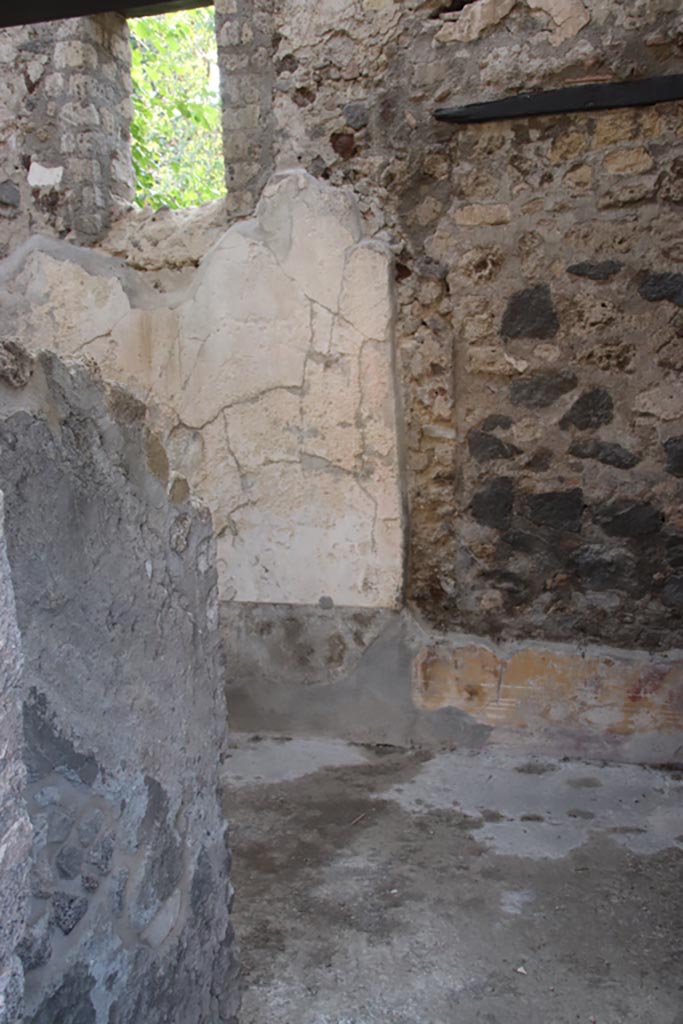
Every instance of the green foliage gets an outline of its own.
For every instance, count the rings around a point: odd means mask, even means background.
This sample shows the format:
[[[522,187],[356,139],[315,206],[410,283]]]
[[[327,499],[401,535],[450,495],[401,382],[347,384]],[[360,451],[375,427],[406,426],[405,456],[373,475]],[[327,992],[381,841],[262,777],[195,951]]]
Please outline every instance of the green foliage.
[[[133,164],[137,180],[136,202],[140,205],[179,207],[195,206],[224,194],[224,170],[221,136],[221,122],[213,6],[170,14],[131,20],[132,65],[134,116],[131,128]]]

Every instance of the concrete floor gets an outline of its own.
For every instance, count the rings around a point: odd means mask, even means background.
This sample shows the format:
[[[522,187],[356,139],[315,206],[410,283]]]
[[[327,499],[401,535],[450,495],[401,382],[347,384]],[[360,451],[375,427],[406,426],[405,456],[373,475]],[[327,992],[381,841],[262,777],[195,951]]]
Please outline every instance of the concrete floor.
[[[683,772],[521,758],[499,752],[429,754],[385,748],[361,748],[339,742],[236,737],[225,770],[225,807],[232,824],[235,924],[242,949],[244,994],[241,1024],[639,1024],[683,1024]]]

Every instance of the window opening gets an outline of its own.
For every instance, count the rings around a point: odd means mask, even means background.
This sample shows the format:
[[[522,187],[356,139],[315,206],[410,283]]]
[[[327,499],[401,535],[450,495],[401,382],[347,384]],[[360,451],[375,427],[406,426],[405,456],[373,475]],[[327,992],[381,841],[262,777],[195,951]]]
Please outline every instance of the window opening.
[[[181,208],[195,206],[222,196],[225,190],[221,127],[221,111],[214,11],[213,6],[130,20],[129,25],[131,37],[134,115],[131,127],[133,165],[136,176],[136,203],[141,206]]]

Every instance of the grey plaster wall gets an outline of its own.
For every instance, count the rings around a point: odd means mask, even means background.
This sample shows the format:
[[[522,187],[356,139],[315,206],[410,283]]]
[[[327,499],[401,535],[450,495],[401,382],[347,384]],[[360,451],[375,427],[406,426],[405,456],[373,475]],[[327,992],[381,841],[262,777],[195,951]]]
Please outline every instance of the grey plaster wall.
[[[187,501],[174,505],[167,496],[167,462],[161,445],[145,428],[145,407],[121,390],[107,390],[86,365],[69,369],[54,356],[42,355],[34,362],[17,350],[5,350],[0,382],[0,478],[7,495],[7,539],[25,655],[23,698],[28,805],[35,832],[28,928],[19,949],[26,973],[25,1020],[34,1024],[188,1024],[232,1022],[237,1008],[236,961],[229,915],[231,895],[226,825],[217,800],[218,770],[226,724],[211,520],[208,513]]]
[[[30,851],[31,828],[21,796],[25,776],[21,739],[20,685],[22,660],[19,633],[17,628],[12,584],[5,546],[3,495],[0,490],[0,864],[2,868],[2,883],[0,887],[0,1024],[14,1024],[20,1020],[24,981],[22,964],[16,954],[16,948],[24,930],[28,878],[27,857]]]

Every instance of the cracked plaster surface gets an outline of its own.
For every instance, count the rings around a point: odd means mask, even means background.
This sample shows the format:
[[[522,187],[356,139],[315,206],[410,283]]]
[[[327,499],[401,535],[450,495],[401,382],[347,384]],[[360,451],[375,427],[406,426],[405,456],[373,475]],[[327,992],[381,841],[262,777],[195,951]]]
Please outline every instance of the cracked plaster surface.
[[[101,259],[96,268],[67,243],[49,252],[32,249],[5,283],[6,334],[32,350],[44,348],[69,356],[94,359],[106,380],[123,383],[154,409],[154,425],[167,449],[172,475],[183,477],[211,509],[218,541],[219,579],[223,599],[315,605],[323,595],[340,605],[390,607],[398,604],[402,586],[403,536],[392,356],[393,311],[390,284],[390,254],[382,244],[363,239],[356,203],[346,192],[324,185],[299,171],[279,175],[266,187],[254,218],[234,224],[213,246],[185,290],[141,302],[140,293]]]

